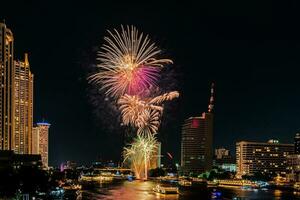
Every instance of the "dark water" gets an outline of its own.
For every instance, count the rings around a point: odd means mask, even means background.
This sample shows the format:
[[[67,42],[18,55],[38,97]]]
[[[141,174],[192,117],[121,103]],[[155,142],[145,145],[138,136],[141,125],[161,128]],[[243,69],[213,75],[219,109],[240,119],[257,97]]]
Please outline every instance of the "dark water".
[[[171,199],[188,200],[193,199],[206,200],[211,199],[211,193],[214,188],[207,188],[204,186],[200,187],[188,188],[180,188],[180,194],[176,195],[164,195],[155,193],[151,190],[156,184],[155,182],[147,181],[148,182],[135,181],[131,182],[125,181],[124,182],[105,184],[101,184],[95,187],[82,190],[79,199],[86,200],[96,200],[100,199],[107,200],[148,200]],[[270,200],[276,199],[285,200],[300,199],[300,193],[294,193],[293,191],[271,190],[260,190],[252,191],[243,190],[240,188],[218,188],[216,189],[222,193],[222,199],[227,200],[227,199],[244,200],[253,200],[257,199]]]

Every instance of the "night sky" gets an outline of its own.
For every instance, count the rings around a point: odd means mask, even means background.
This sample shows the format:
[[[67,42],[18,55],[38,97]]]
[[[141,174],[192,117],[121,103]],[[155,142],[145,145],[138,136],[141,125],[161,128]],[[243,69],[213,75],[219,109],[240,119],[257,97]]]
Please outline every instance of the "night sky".
[[[182,92],[179,100],[169,103],[172,108],[163,113],[168,116],[161,134],[163,152],[169,152],[174,155],[174,162],[180,161],[180,127],[184,119],[191,116],[198,116],[207,109],[210,84],[213,80],[216,84],[215,126],[214,142],[216,147],[222,146],[234,150],[236,141],[244,139],[261,141],[276,138],[283,142],[292,142],[295,134],[300,128],[300,69],[300,33],[299,24],[300,20],[299,1],[277,4],[267,1],[257,4],[240,1],[233,2],[225,1],[196,4],[157,3],[150,1],[146,3],[117,3],[80,1],[81,3],[70,2],[16,1],[6,1],[0,3],[0,20],[5,19],[8,27],[13,31],[15,39],[15,58],[23,59],[23,53],[28,52],[32,71],[35,75],[34,121],[38,122],[44,119],[52,124],[50,131],[50,164],[55,165],[67,160],[74,160],[81,164],[88,164],[99,158],[118,160],[120,145],[120,134],[103,127],[105,123],[100,122],[101,113],[95,113],[96,108],[91,102],[91,93],[86,78],[91,65],[96,62],[93,53],[103,42],[103,38],[106,34],[106,29],[119,28],[121,24],[134,25],[149,35],[163,49],[165,54],[174,60],[174,74],[177,78],[176,87]]]

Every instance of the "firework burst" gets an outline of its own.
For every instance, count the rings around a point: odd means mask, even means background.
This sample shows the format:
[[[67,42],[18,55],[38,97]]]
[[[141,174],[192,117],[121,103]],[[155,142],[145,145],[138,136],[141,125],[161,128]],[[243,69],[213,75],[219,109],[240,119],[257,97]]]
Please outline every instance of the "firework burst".
[[[154,157],[156,152],[157,152],[158,147],[158,143],[154,136],[150,135],[148,136],[144,136],[138,135],[136,139],[134,141],[129,147],[125,147],[123,153],[124,158],[124,162],[128,160],[131,165],[131,168],[134,169],[136,178],[140,180],[143,176],[145,180],[146,178],[147,180],[147,172],[149,168],[150,164],[150,160]]]
[[[143,91],[156,84],[160,70],[164,64],[172,63],[171,59],[160,59],[156,58],[162,51],[152,42],[150,40],[148,36],[138,32],[138,30],[133,26],[128,26],[125,28],[121,25],[121,32],[118,32],[115,28],[112,32],[108,30],[109,36],[103,39],[107,42],[101,48],[98,59],[100,63],[98,66],[101,71],[89,77],[89,80],[97,84],[101,84],[101,89],[105,91],[106,95],[113,97],[118,98],[125,94],[136,95],[141,95]]]
[[[125,147],[123,152],[124,160],[129,162],[133,171],[138,179],[143,177],[147,180],[147,172],[158,148],[158,143],[155,137],[161,122],[161,118],[164,108],[163,103],[178,97],[179,93],[176,91],[170,92],[157,96],[161,91],[157,84],[160,83],[158,79],[165,64],[173,63],[171,59],[161,59],[157,57],[161,54],[161,50],[154,43],[150,41],[149,37],[140,32],[133,26],[121,26],[121,30],[108,31],[108,37],[104,37],[105,42],[98,54],[98,67],[99,71],[88,78],[89,82],[95,83],[97,86],[100,85],[100,90],[105,91],[105,95],[109,101],[111,96],[114,102],[121,112],[122,124],[133,127],[137,130],[136,139],[127,147]]]
[[[142,100],[139,96],[135,96],[125,95],[120,98],[118,102],[120,111],[121,109],[122,120],[125,125],[131,125],[138,128],[138,134],[156,134],[160,124],[160,118],[163,111],[163,107],[161,104],[166,101],[169,101],[179,96],[179,94],[176,90],[153,98],[149,98]]]

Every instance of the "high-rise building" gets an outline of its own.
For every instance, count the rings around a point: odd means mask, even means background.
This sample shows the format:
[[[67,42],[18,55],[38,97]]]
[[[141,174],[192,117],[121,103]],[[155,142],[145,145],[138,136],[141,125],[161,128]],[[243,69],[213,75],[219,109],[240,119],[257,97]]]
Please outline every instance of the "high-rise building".
[[[0,83],[1,87],[0,92],[0,150],[12,150],[14,146],[14,136],[13,134],[14,130],[14,103],[13,98],[14,100],[13,92],[14,78],[13,73],[14,75],[14,40],[12,31],[6,27],[5,23],[0,23],[0,71],[1,78]]]
[[[241,141],[236,143],[236,153],[237,173],[237,177],[241,177],[243,175],[253,175],[258,172],[276,174],[286,174],[287,170],[287,156],[294,153],[294,144],[281,144],[276,140],[270,140],[266,143],[261,142],[257,142]]]
[[[6,27],[5,23],[0,23],[0,62],[1,78],[0,82],[1,86],[0,93],[0,150],[12,150],[17,154],[29,154],[32,152],[31,141],[33,117],[33,75],[30,70],[27,53],[25,56],[24,61],[14,61],[14,51],[13,44],[14,40],[12,31]]]
[[[192,173],[190,172],[197,173],[201,173],[211,169],[212,165],[212,160],[213,156],[212,147],[213,123],[213,113],[203,113],[201,117],[191,117],[185,120],[185,122],[182,128],[181,154],[181,166],[185,174]]]
[[[201,173],[206,171],[211,170],[213,161],[213,152],[212,148],[213,134],[213,114],[212,112],[213,108],[214,96],[213,98],[214,92],[213,83],[212,85],[211,92],[210,103],[208,107],[208,112],[204,112],[201,117],[191,117],[186,119],[182,127],[181,153],[181,167],[184,174],[195,173]]]
[[[15,153],[20,154],[32,154],[32,137],[33,115],[33,74],[31,73],[27,54],[25,54],[24,61],[15,61],[14,79],[14,104],[15,110],[14,112],[15,116],[14,144],[14,149]]]
[[[33,127],[32,130],[32,141],[31,139],[32,145],[31,143],[32,149],[32,154],[40,154],[39,149],[39,128],[37,127]]]
[[[294,152],[296,154],[300,154],[300,133],[296,133],[294,140],[294,149],[295,147]]]
[[[37,124],[36,128],[38,128],[39,138],[39,142],[38,146],[39,150],[39,154],[41,154],[42,160],[42,161],[44,168],[48,168],[48,151],[49,153],[48,146],[48,142],[49,130],[50,124],[45,122],[40,122],[42,123],[37,123]]]

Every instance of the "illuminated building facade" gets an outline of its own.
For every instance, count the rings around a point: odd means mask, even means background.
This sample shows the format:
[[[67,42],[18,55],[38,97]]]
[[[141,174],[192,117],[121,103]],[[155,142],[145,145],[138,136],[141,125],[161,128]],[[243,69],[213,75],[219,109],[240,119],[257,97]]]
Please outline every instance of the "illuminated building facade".
[[[31,139],[32,145],[31,143],[32,147],[32,154],[39,154],[39,128],[37,127],[33,127],[32,130],[32,141]]]
[[[41,154],[43,166],[44,168],[48,168],[48,151],[49,153],[48,146],[49,142],[48,140],[49,134],[49,130],[50,124],[45,122],[40,122],[42,123],[37,123],[36,129],[37,128],[38,128],[39,138],[39,143],[38,145],[39,151],[40,156]]]
[[[213,139],[213,119],[214,97],[214,83],[212,83],[210,93],[210,98],[208,108],[208,112],[203,112],[201,117],[191,117],[186,119],[182,127],[181,152],[181,168],[183,174],[198,173],[202,173],[208,171],[212,169],[213,159],[213,149],[212,145]]]
[[[212,168],[213,154],[212,148],[213,126],[213,113],[203,113],[201,117],[191,117],[185,120],[184,124],[182,128],[181,154],[181,166],[184,174],[195,173],[201,173],[209,170]]]
[[[295,148],[294,153],[296,154],[300,154],[300,133],[296,133],[294,140],[294,146]]]
[[[230,151],[224,148],[219,148],[215,149],[215,155],[216,159],[223,159],[221,158],[226,157],[230,155]]]
[[[14,57],[13,53],[14,45],[14,40],[12,31],[6,27],[5,23],[0,23],[0,62],[1,78],[0,82],[1,86],[0,93],[0,150],[12,150],[14,146],[14,134],[13,136],[14,128],[14,103],[13,98],[14,100],[13,92],[14,78],[13,73],[14,75]]]
[[[300,181],[300,155],[298,154],[294,154],[292,155],[288,155],[287,157],[288,171],[288,175],[287,173],[288,180],[298,182]]]
[[[24,61],[14,61],[14,40],[12,31],[6,27],[5,23],[0,23],[0,67],[1,73],[0,106],[0,150],[12,150],[17,154],[32,154],[32,137],[33,109],[33,74],[31,73],[27,54],[25,54]]]
[[[32,154],[32,137],[33,115],[33,74],[31,73],[27,54],[25,54],[24,62],[20,61],[15,61],[14,82],[14,113],[15,117],[14,136],[14,149],[15,153],[20,154]]]
[[[269,140],[267,143],[257,142],[242,141],[236,143],[236,153],[237,173],[237,177],[241,177],[243,175],[252,175],[257,172],[276,174],[286,174],[288,165],[287,160],[288,155],[293,154],[294,150],[294,144],[281,144],[276,140]]]

